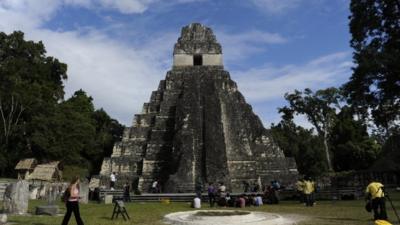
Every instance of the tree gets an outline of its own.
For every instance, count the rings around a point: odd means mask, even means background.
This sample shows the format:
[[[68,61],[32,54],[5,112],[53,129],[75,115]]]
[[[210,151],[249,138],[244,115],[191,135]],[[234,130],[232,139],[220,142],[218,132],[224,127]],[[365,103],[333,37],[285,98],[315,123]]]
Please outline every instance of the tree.
[[[329,171],[333,170],[328,143],[328,139],[330,130],[334,124],[334,122],[336,115],[336,108],[339,108],[339,104],[340,94],[338,89],[334,88],[328,88],[323,90],[319,90],[314,93],[308,88],[301,92],[295,89],[295,92],[291,94],[285,93],[285,99],[289,102],[289,106],[284,110],[291,110],[297,114],[302,114],[306,116],[308,120],[315,128],[317,132],[323,141],[326,160],[328,167]]]
[[[366,126],[360,121],[356,121],[353,117],[353,111],[345,105],[337,116],[336,122],[331,131],[330,140],[331,151],[333,154],[333,164],[335,171],[363,170],[369,168],[378,157],[380,153],[381,148],[377,141],[368,135]]]
[[[300,174],[315,177],[324,174],[327,170],[323,149],[323,143],[320,137],[314,135],[312,129],[308,130],[296,125],[293,121],[293,111],[287,108],[281,108],[279,113],[282,113],[282,120],[277,125],[271,124],[271,133],[275,141],[284,152],[286,157],[294,157]]]
[[[90,151],[85,152],[84,156],[91,160],[92,165],[92,169],[90,172],[93,174],[99,172],[104,157],[112,154],[113,147],[116,142],[121,140],[123,131],[124,130],[124,126],[120,124],[117,120],[111,118],[103,109],[98,109],[91,115],[95,122],[96,132],[93,145]]]
[[[353,58],[355,65],[350,81],[344,85],[345,92],[348,97],[348,101],[358,115],[367,121],[371,114],[376,126],[384,128],[387,138],[392,131],[399,127],[400,113],[400,24],[400,0],[352,0],[350,6],[351,14],[350,18],[351,46],[354,50]]]
[[[64,102],[64,89],[63,82],[67,77],[67,65],[52,57],[47,57],[44,45],[40,42],[25,41],[23,32],[15,32],[9,35],[0,32],[0,176],[12,175],[14,166],[20,158],[34,157],[42,161],[61,160],[68,165],[84,167],[84,171],[98,172],[103,157],[109,155],[115,142],[121,138],[123,126],[113,119],[102,109],[95,111],[92,98],[82,90],[76,91],[72,97]]]
[[[30,154],[30,136],[35,128],[35,126],[32,122],[37,115],[51,115],[58,101],[62,100],[64,94],[62,81],[67,78],[66,72],[67,68],[66,64],[60,62],[55,58],[46,56],[45,48],[41,42],[36,43],[31,41],[25,41],[23,32],[13,32],[10,36],[0,31],[0,156],[7,163],[1,163],[0,170],[10,172],[4,168],[14,166],[17,159],[26,156]]]

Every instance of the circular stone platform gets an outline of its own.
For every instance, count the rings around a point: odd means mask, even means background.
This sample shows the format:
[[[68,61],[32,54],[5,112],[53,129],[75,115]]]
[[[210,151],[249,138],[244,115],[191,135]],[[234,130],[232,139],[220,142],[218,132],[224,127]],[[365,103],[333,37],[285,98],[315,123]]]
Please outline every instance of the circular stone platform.
[[[258,212],[239,211],[233,210],[198,210],[194,211],[180,212],[168,214],[164,217],[164,222],[168,224],[177,225],[219,225],[236,224],[259,225],[293,225],[297,223],[289,219],[283,217],[277,214]]]

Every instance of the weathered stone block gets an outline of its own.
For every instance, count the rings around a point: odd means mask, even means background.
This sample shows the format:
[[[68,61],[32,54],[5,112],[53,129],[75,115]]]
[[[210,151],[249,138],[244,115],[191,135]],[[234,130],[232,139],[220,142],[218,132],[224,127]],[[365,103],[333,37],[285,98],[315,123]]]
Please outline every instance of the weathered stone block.
[[[79,202],[85,204],[87,204],[89,200],[89,182],[86,180],[85,180],[80,183],[80,198]]]
[[[0,214],[0,225],[5,225],[7,222],[7,218],[8,220],[7,214]]]
[[[29,186],[28,182],[24,180],[21,180],[13,184],[8,185],[4,194],[3,207],[5,213],[12,214],[26,214],[28,209],[29,193]]]
[[[38,215],[43,215],[56,216],[59,212],[59,207],[56,205],[46,205],[42,206],[37,206],[36,209],[35,214]]]
[[[105,195],[104,202],[106,204],[112,204],[113,202],[113,195]]]

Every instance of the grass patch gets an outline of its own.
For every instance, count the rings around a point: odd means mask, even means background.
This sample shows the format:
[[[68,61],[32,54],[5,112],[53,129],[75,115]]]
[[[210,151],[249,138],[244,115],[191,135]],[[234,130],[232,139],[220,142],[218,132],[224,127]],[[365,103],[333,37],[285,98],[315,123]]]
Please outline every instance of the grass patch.
[[[308,207],[293,201],[284,201],[277,205],[265,205],[261,207],[247,207],[242,210],[249,211],[256,211],[276,213],[290,217],[300,219],[299,225],[373,225],[372,218],[372,214],[367,213],[364,209],[364,201],[360,200],[355,200],[351,201],[319,201],[315,207]],[[111,221],[111,216],[114,205],[107,205],[94,203],[84,204],[80,204],[82,217],[86,225],[124,225],[133,224],[156,225],[162,225],[163,216],[173,212],[193,210],[188,203],[172,203],[168,204],[158,203],[139,203],[135,202],[126,204],[127,210],[132,220],[126,222],[121,218]],[[63,216],[52,217],[48,216],[10,216],[8,221],[23,225],[54,225],[61,224]],[[36,206],[46,204],[45,201],[34,200],[29,202],[29,213],[34,213]],[[398,225],[397,220],[388,201],[386,204],[389,218],[392,223]],[[397,210],[400,210],[400,196],[398,193],[391,196]],[[239,211],[242,209],[232,208],[216,208],[226,210]],[[58,203],[63,214],[65,211],[65,207],[62,203]],[[76,225],[73,216],[70,221],[70,225]],[[208,204],[204,203],[202,209],[209,209]]]

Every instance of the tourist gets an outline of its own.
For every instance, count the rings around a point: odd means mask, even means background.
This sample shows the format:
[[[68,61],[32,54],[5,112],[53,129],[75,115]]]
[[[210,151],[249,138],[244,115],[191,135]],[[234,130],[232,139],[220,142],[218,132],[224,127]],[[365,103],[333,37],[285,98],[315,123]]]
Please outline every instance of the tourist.
[[[210,182],[207,189],[208,195],[210,206],[210,207],[214,207],[215,201],[216,200],[215,197],[215,193],[216,191],[214,186],[212,182]]]
[[[253,192],[249,198],[250,200],[250,204],[248,205],[252,206],[250,205],[255,206],[256,206],[256,194],[254,193]]]
[[[245,193],[249,192],[249,189],[250,185],[247,181],[243,181],[243,192]]]
[[[236,207],[245,208],[246,204],[246,202],[244,194],[243,194],[238,197],[240,198],[237,198],[236,205]]]
[[[159,186],[157,178],[152,184],[152,185],[151,189],[152,193],[159,193]]]
[[[115,172],[112,172],[110,176],[110,189],[113,191],[115,187],[116,180],[116,176]]]
[[[374,220],[387,220],[387,217],[385,203],[385,198],[384,189],[383,191],[384,186],[381,182],[372,181],[367,187],[365,193],[366,191],[366,199],[370,200],[372,204],[372,208],[374,212]]]
[[[230,193],[227,193],[225,197],[226,206],[231,207],[235,206],[234,205],[234,202],[231,196],[230,197]]]
[[[218,187],[218,192],[219,198],[225,198],[226,192],[226,187],[223,182],[220,182],[219,189]]]
[[[201,198],[203,186],[202,187],[202,182],[198,180],[196,183],[195,188],[196,197],[197,196],[199,196]]]
[[[199,195],[195,195],[197,196],[193,199],[192,206],[192,208],[199,209],[201,208],[201,200]]]
[[[124,186],[123,199],[124,202],[130,202],[130,186],[128,182],[126,182]]]
[[[245,201],[245,206],[251,206],[252,202],[251,198],[246,194],[243,194],[243,197]]]
[[[270,182],[271,184],[271,185],[268,190],[269,198],[271,204],[279,204],[279,194],[280,184],[275,180]]]
[[[303,192],[305,199],[305,205],[310,207],[314,205],[314,200],[313,193],[315,189],[314,187],[314,183],[309,176],[304,182],[303,191]]]
[[[261,194],[257,194],[255,202],[255,206],[262,206],[263,204],[263,202]]]
[[[67,225],[71,216],[73,211],[76,221],[77,225],[84,225],[84,224],[80,216],[79,207],[79,177],[75,177],[71,182],[66,191],[64,194],[66,202],[66,209],[67,209],[66,213],[62,222],[62,225]]]

